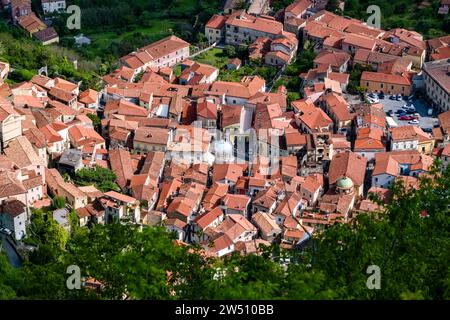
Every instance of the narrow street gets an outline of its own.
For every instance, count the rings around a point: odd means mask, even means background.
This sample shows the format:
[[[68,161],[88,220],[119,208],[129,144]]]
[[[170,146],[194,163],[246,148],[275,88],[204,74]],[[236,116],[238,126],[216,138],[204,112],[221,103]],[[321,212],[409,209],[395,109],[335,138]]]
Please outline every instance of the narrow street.
[[[14,268],[18,268],[21,266],[22,262],[21,258],[18,254],[15,249],[6,238],[6,235],[0,233],[0,237],[2,245],[3,250],[5,251],[7,256],[10,263]]]
[[[283,75],[286,68],[286,65],[282,65],[284,66],[279,70],[274,78],[267,87],[266,90],[266,92],[271,92],[274,85],[281,77]]]

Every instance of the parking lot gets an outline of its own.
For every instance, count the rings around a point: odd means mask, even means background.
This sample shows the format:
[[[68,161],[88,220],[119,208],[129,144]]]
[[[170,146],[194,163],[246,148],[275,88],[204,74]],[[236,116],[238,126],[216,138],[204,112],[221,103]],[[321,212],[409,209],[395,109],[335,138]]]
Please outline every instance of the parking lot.
[[[417,126],[430,129],[434,127],[435,123],[437,123],[437,118],[434,113],[431,117],[428,113],[430,108],[423,100],[419,100],[415,98],[409,101],[403,99],[399,101],[389,99],[390,95],[385,95],[384,99],[379,99],[383,105],[385,113],[392,109],[393,113],[392,117],[399,126],[410,125],[408,120],[399,120],[399,116],[396,112],[403,107],[408,103],[412,103],[415,107],[416,111],[420,115],[419,119],[419,123]]]

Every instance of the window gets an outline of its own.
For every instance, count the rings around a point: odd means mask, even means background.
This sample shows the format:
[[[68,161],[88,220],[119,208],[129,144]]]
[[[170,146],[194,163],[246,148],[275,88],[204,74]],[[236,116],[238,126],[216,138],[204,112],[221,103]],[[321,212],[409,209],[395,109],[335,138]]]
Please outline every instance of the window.
[[[378,182],[378,178],[375,178],[375,182]]]
[[[369,82],[366,82],[366,86],[369,87]]]
[[[380,84],[380,88],[384,88],[384,84],[382,84],[384,83]]]

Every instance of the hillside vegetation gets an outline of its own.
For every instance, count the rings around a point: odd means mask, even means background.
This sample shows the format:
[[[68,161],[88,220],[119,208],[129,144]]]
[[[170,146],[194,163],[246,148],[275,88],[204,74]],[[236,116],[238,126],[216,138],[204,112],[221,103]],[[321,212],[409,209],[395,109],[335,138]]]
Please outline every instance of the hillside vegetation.
[[[41,67],[48,66],[48,71],[50,76],[58,76],[75,81],[83,81],[83,89],[89,87],[99,89],[99,74],[107,71],[107,67],[103,64],[101,59],[97,58],[91,61],[81,57],[80,55],[72,50],[56,46],[43,46],[27,37],[22,30],[7,26],[5,22],[0,21],[0,60],[10,63],[14,71],[9,76],[9,82],[17,82],[30,80],[37,72]],[[77,61],[77,69],[75,66],[74,61]]]
[[[77,50],[89,59],[101,56],[112,61],[138,48],[158,40],[173,33],[192,43],[202,42],[204,38],[204,25],[212,15],[220,11],[220,0],[154,0],[150,1],[146,0],[127,1],[123,0],[73,0],[68,3],[79,5],[82,11],[81,22],[81,30],[67,30],[66,25],[67,15],[61,15],[55,23],[64,45],[74,48],[73,36],[82,33],[91,38],[93,44]]]

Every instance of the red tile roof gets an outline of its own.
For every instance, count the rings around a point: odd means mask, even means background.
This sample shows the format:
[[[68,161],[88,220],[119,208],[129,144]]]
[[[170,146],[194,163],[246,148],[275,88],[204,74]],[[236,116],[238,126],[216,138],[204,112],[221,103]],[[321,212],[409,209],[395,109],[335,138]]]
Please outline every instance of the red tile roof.
[[[335,184],[337,180],[343,177],[347,177],[351,179],[355,185],[360,186],[364,185],[364,180],[366,172],[367,159],[355,153],[351,152],[343,152],[345,153],[340,153],[334,156],[331,161],[329,171],[329,184]]]
[[[409,78],[401,75],[388,74],[382,73],[364,71],[361,76],[361,81],[377,82],[382,83],[395,84],[409,86],[411,85],[411,82]]]
[[[226,25],[234,26],[263,32],[276,35],[281,33],[283,29],[283,24],[275,20],[261,17],[257,17],[247,14],[244,12],[236,12],[231,15],[226,21]]]
[[[208,28],[215,29],[221,29],[224,27],[226,20],[227,22],[227,17],[225,16],[214,14],[206,24],[207,29]]]
[[[120,188],[124,189],[127,186],[133,175],[133,171],[132,166],[130,154],[129,152],[123,149],[114,149],[109,151],[109,158],[111,169],[115,173],[117,177],[117,181],[116,181]]]
[[[195,221],[203,230],[207,227],[214,221],[225,214],[223,212],[218,206],[210,211],[198,217]]]

